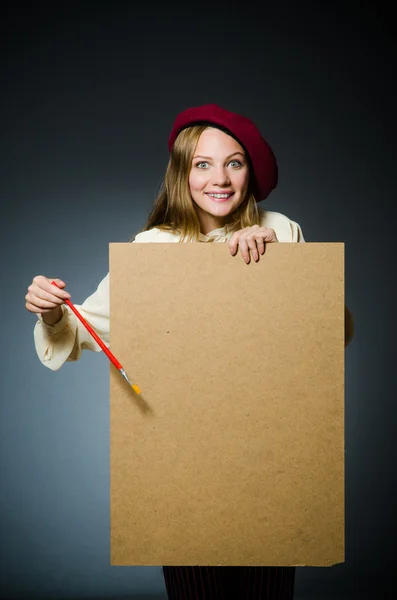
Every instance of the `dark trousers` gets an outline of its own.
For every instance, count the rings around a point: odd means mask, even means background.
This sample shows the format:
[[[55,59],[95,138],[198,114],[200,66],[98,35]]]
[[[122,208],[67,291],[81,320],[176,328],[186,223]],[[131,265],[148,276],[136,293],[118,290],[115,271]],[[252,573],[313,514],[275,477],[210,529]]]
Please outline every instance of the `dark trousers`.
[[[233,567],[227,566],[223,567],[191,566],[187,567],[179,566],[162,567],[169,600],[293,600],[294,591],[295,567]]]

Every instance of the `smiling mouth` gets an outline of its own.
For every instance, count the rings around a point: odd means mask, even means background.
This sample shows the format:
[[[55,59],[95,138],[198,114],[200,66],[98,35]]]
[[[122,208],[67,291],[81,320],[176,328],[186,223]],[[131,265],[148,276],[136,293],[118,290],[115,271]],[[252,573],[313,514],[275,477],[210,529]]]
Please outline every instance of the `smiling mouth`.
[[[207,196],[214,200],[219,202],[226,201],[234,194],[232,193],[206,193]]]

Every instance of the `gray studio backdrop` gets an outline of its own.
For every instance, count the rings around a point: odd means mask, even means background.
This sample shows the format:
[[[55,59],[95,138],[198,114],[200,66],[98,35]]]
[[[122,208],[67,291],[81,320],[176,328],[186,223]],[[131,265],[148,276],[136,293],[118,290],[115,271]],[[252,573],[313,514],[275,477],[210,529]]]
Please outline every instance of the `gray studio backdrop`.
[[[42,366],[35,353],[32,334],[35,318],[24,309],[25,292],[35,274],[64,278],[75,303],[82,303],[108,271],[108,243],[127,240],[143,226],[167,162],[167,138],[176,113],[188,106],[214,102],[253,119],[271,144],[279,160],[280,184],[264,205],[299,222],[308,241],[343,241],[346,245],[346,300],[355,317],[356,335],[346,353],[346,563],[330,568],[301,568],[297,571],[296,598],[389,598],[393,552],[390,539],[395,531],[396,474],[392,465],[397,455],[392,440],[396,413],[392,377],[393,277],[395,156],[391,130],[394,101],[392,77],[395,57],[387,15],[348,2],[339,8],[279,4],[278,9],[259,3],[199,4],[186,7],[183,15],[173,6],[133,8],[133,3],[85,3],[49,9],[37,2],[32,9],[7,5],[2,43],[1,245],[2,272],[1,483],[1,599],[166,597],[161,567],[110,567],[109,562],[109,365],[105,355],[86,352],[78,363],[68,363],[55,373]]]

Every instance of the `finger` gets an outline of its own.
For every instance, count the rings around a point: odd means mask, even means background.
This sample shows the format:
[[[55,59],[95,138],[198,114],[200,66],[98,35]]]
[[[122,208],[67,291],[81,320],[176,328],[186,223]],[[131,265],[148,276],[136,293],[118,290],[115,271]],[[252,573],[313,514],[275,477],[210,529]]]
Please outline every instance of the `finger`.
[[[256,242],[257,247],[259,255],[263,255],[265,251],[265,243],[262,236],[260,235],[255,235],[254,238]]]
[[[54,287],[61,289],[65,288],[66,284],[62,281],[58,279],[49,279],[50,284]]]
[[[30,301],[38,300],[42,300],[59,305],[63,303],[66,299],[70,298],[70,294],[68,292],[61,290],[57,290],[53,285],[54,294],[52,291],[48,291],[33,284],[28,288],[28,293]]]
[[[54,294],[59,295],[59,291],[60,293],[60,297],[66,297],[70,298],[70,294],[64,289],[66,285],[64,282],[58,279],[48,279],[45,283],[44,289],[50,293],[50,294]]]
[[[63,281],[57,278],[52,278],[54,279],[49,278],[49,280],[51,283],[51,285],[53,285],[52,282],[53,281],[56,283],[59,288],[63,288],[66,287],[66,283]]]
[[[55,297],[65,299],[71,297],[69,293],[65,290],[59,288],[55,285],[51,284],[45,277],[44,280],[39,280],[39,283],[35,283],[35,278],[32,283],[27,290],[37,295],[37,296],[51,301]]]
[[[40,301],[44,301],[48,303],[52,303],[54,306],[58,306],[64,303],[70,296],[67,292],[55,293],[53,294],[42,289],[34,286],[28,288],[28,294],[29,298],[32,303],[39,303]]]
[[[26,302],[25,306],[29,311],[38,313],[47,312],[51,311],[63,304],[63,301],[59,300],[59,301],[55,303],[46,301],[39,298],[32,298],[28,297],[25,297]]]
[[[240,238],[239,243],[239,249],[246,264],[249,264],[250,260],[250,253],[248,245],[246,239],[242,238]]]
[[[35,314],[42,314],[50,312],[52,312],[56,306],[53,306],[49,308],[41,308],[29,302],[26,302],[25,306],[28,311]]]
[[[259,259],[259,255],[256,240],[254,236],[249,236],[246,241],[250,252],[251,252],[251,255],[256,263]]]
[[[231,255],[235,255],[238,249],[239,241],[239,233],[235,232],[231,237],[229,241],[229,248]]]
[[[46,299],[40,296],[34,294],[28,293],[25,297],[26,301],[40,309],[44,309],[51,310],[55,308],[64,304],[64,300],[60,298],[55,297],[52,299]]]
[[[66,287],[66,283],[58,278],[52,278],[54,279],[47,278],[41,275],[40,275],[33,278],[32,285],[36,285],[38,288],[43,289],[51,293],[58,293],[53,290],[61,290]],[[53,280],[57,285],[51,284]]]
[[[33,313],[39,313],[41,312],[39,308],[27,301],[25,304],[26,309],[30,312]]]

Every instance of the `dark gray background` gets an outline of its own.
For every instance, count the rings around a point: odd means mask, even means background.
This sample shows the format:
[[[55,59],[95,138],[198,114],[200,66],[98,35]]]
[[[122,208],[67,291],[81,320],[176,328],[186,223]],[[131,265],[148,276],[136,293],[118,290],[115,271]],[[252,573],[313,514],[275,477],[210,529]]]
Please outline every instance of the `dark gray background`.
[[[105,356],[86,352],[81,360],[54,373],[41,365],[34,351],[32,332],[35,318],[24,309],[25,292],[35,274],[64,278],[76,304],[85,300],[108,270],[108,242],[128,240],[144,223],[167,163],[167,138],[176,114],[188,106],[214,102],[253,119],[271,144],[279,161],[280,183],[265,204],[299,222],[308,241],[343,241],[346,245],[346,300],[355,317],[356,335],[346,352],[346,563],[330,568],[298,568],[296,583],[296,599],[353,598],[381,600],[392,597],[396,525],[396,451],[393,436],[396,430],[394,283],[395,209],[395,52],[391,16],[381,2],[376,9],[365,3],[308,3],[196,2],[179,9],[173,4],[110,2],[2,3],[1,36],[2,142],[1,146],[2,342],[1,413],[1,598],[12,599],[166,597],[161,567],[109,567],[109,366]]]

